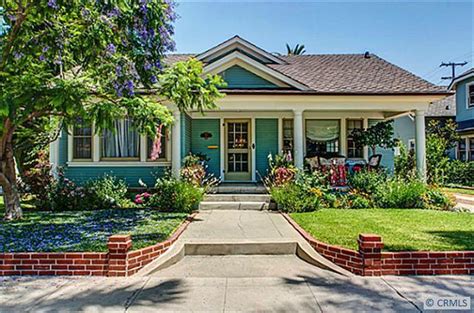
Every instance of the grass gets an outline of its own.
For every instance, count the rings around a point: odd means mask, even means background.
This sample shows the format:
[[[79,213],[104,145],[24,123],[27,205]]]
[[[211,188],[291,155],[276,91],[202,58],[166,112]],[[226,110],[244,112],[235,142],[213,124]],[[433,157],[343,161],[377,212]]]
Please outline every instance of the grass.
[[[0,252],[49,252],[76,251],[80,252],[99,251],[107,251],[107,238],[113,234],[132,234],[133,249],[139,249],[164,240],[180,225],[188,214],[182,213],[162,213],[151,210],[123,209],[115,209],[113,210],[53,212],[25,210],[24,219],[17,221],[0,221]],[[0,202],[0,212],[3,216],[3,198]]]
[[[454,188],[443,188],[442,190],[449,193],[454,193],[468,195],[473,195],[474,197],[474,189],[470,189]]]
[[[319,211],[308,213],[294,213],[290,214],[292,218],[315,238],[324,242],[352,249],[357,250],[357,238],[360,233],[371,233],[381,235],[385,244],[384,250],[388,251],[421,250],[439,251],[460,250],[474,250],[474,214],[429,210],[407,209],[345,209],[323,209]]]

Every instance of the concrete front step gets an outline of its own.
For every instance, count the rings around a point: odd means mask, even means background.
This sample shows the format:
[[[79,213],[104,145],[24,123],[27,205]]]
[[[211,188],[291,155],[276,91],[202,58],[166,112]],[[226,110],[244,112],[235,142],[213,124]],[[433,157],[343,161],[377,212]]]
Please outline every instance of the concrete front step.
[[[456,202],[468,205],[474,205],[474,196],[464,195],[459,194],[455,194]]]
[[[222,201],[216,202],[202,201],[199,206],[199,210],[266,210],[270,207],[268,202],[250,202],[238,201],[240,202],[232,201]]]
[[[270,195],[264,194],[207,194],[205,197],[204,201],[209,202],[267,202],[269,203],[271,199]]]
[[[296,254],[297,248],[297,242],[286,241],[288,242],[280,241],[273,242],[269,241],[270,242],[259,242],[237,243],[226,242],[224,243],[185,243],[185,255],[200,255],[198,256],[206,255],[210,256],[221,255],[292,255]]]
[[[211,190],[215,193],[220,194],[267,194],[267,190],[266,189],[263,185],[257,184],[222,184],[212,189],[214,190]]]

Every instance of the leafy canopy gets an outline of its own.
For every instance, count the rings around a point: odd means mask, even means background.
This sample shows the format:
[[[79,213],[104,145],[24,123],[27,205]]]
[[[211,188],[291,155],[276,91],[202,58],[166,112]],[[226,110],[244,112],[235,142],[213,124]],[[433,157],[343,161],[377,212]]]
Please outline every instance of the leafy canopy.
[[[137,130],[155,136],[158,123],[172,124],[172,115],[162,102],[168,100],[175,103],[181,111],[196,107],[201,110],[214,106],[214,101],[222,96],[216,88],[223,82],[218,76],[202,79],[202,65],[194,60],[179,63],[170,68],[166,68],[163,59],[165,53],[174,49],[172,24],[175,20],[174,3],[168,0],[2,0],[2,17],[8,30],[0,34],[0,123],[0,137],[13,128],[17,130],[21,125],[46,117],[59,117],[66,125],[74,123],[78,117],[97,123],[96,132],[111,127],[113,120],[127,116],[131,117]]]
[[[355,129],[351,134],[355,142],[359,146],[367,146],[371,147],[373,155],[375,153],[376,147],[379,146],[383,148],[392,148],[396,145],[396,141],[393,137],[394,133],[393,128],[393,121],[383,121],[371,126],[367,129]]]

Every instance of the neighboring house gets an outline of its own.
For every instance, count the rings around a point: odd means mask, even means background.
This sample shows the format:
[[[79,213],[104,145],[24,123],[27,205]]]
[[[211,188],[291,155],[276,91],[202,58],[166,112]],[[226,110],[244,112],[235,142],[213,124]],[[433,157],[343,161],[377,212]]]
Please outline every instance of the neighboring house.
[[[456,121],[458,125],[458,131],[461,137],[461,139],[457,147],[457,158],[461,160],[470,161],[474,161],[474,68],[471,69],[456,77],[449,86],[450,89],[456,91],[456,106],[457,108]]]
[[[433,120],[438,120],[442,126],[448,119],[455,120],[456,114],[455,95],[453,94],[442,99],[434,101],[430,104],[426,112],[425,125],[427,125]],[[415,117],[413,113],[394,119],[394,137],[398,139],[410,150],[415,150],[416,144]],[[381,164],[389,169],[393,169],[394,154],[391,149],[381,149],[381,153],[383,156]],[[454,149],[449,153],[451,158],[455,158],[455,151]]]
[[[412,136],[421,144],[416,144],[417,165],[420,170],[425,170],[425,116],[431,102],[443,99],[450,94],[445,88],[436,86],[372,54],[332,54],[322,55],[276,56],[236,36],[202,53],[194,55],[170,55],[167,59],[168,64],[193,57],[203,61],[205,73],[221,74],[229,86],[222,90],[227,95],[218,102],[218,109],[206,112],[203,116],[200,112],[181,113],[174,111],[175,122],[169,134],[163,140],[164,149],[161,160],[153,161],[149,160],[150,140],[130,129],[127,121],[117,121],[117,132],[103,135],[94,135],[91,128],[77,125],[70,135],[64,134],[51,147],[51,160],[53,164],[63,166],[66,176],[79,182],[108,173],[123,178],[132,186],[136,186],[139,179],[149,184],[154,183],[154,175],[161,175],[170,166],[175,174],[179,172],[182,158],[191,152],[207,155],[209,171],[228,182],[250,182],[259,180],[259,175],[265,175],[268,167],[267,154],[276,154],[284,150],[292,150],[296,166],[303,167],[304,157],[318,155],[344,155],[350,157],[369,158],[368,148],[358,149],[349,136],[353,128],[365,128],[378,121],[413,114],[416,128]]]

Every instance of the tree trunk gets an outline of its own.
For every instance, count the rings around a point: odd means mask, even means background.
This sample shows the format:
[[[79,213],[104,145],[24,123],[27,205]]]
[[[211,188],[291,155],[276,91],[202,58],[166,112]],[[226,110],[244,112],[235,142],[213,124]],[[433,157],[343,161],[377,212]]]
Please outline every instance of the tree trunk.
[[[0,156],[1,167],[0,168],[0,185],[2,186],[5,203],[5,214],[4,218],[7,220],[18,219],[22,218],[22,211],[20,201],[20,197],[17,184],[16,170],[15,165],[13,154],[13,147],[12,140],[7,139],[4,145],[1,150],[3,152]]]
[[[5,214],[4,218],[7,220],[20,219],[22,218],[22,211],[20,203],[20,198],[16,182],[14,184],[6,185],[2,184],[3,191],[4,195],[5,207]]]

